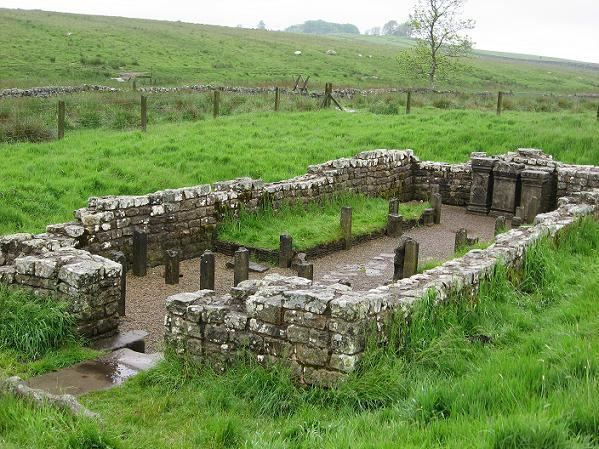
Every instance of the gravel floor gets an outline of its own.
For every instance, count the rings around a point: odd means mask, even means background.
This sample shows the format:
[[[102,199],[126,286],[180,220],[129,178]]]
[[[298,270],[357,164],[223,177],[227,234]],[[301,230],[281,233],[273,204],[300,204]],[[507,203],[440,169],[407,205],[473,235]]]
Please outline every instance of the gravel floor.
[[[144,329],[150,333],[146,341],[147,352],[160,351],[163,332],[164,306],[165,298],[175,293],[194,291],[199,288],[199,258],[181,262],[180,271],[182,275],[179,285],[164,285],[164,266],[149,268],[146,277],[141,278],[128,274],[127,283],[126,317],[121,321],[120,330]],[[313,261],[315,280],[325,283],[333,282],[340,279],[348,279],[355,290],[367,290],[390,280],[393,272],[393,253],[399,239],[385,237],[354,246],[351,250],[335,253]],[[441,224],[414,229],[406,234],[418,240],[420,247],[419,259],[421,263],[435,259],[441,260],[450,258],[453,254],[455,232],[462,227],[467,228],[469,237],[479,237],[481,241],[487,241],[493,238],[495,218],[491,217],[467,214],[464,208],[443,205]],[[233,270],[225,268],[225,263],[233,258],[220,254],[216,254],[216,290],[219,294],[228,292],[233,283]],[[250,279],[260,278],[269,273],[294,274],[290,269],[273,268],[262,274],[250,273]]]

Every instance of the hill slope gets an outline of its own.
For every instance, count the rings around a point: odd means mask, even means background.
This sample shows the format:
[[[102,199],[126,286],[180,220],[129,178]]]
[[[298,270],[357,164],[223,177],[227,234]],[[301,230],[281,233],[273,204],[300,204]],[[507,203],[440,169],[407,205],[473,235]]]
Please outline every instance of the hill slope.
[[[124,71],[150,71],[160,85],[196,83],[245,84],[249,85],[290,83],[297,74],[310,75],[312,85],[331,81],[337,86],[379,86],[416,85],[415,80],[399,79],[396,58],[400,48],[411,45],[408,39],[345,35],[339,36],[321,36],[135,19],[55,13],[48,12],[0,9],[0,37],[5,44],[0,62],[0,88],[53,84],[110,83],[110,78]],[[463,90],[502,89],[549,91],[599,91],[599,65],[576,65],[558,61],[541,63],[521,57],[504,57],[487,54],[472,57],[472,70],[460,74],[452,81],[440,86]],[[337,56],[326,55],[327,49],[335,49]],[[293,55],[296,50],[302,50],[302,56]]]

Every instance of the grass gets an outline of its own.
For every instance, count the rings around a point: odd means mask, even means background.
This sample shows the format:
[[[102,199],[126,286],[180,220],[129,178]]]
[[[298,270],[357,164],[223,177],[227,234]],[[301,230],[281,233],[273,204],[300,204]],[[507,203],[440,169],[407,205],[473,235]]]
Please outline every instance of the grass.
[[[284,233],[292,236],[294,248],[298,250],[305,250],[321,244],[343,239],[340,223],[340,211],[343,206],[352,206],[352,235],[359,236],[382,230],[386,227],[388,211],[388,201],[380,198],[368,198],[364,196],[356,195],[340,197],[320,203],[286,205],[277,210],[266,208],[254,213],[242,210],[238,217],[232,217],[224,221],[217,231],[220,240],[256,248],[276,250],[279,246],[279,236]],[[418,219],[428,204],[424,203],[402,203],[398,211],[407,219]]]
[[[148,127],[148,133],[91,130],[69,132],[63,140],[37,144],[27,143],[0,146],[3,162],[0,166],[0,234],[25,231],[41,232],[47,224],[72,220],[72,211],[84,206],[89,196],[142,194],[166,188],[174,188],[248,176],[269,181],[285,179],[305,173],[308,165],[342,157],[352,156],[361,151],[377,148],[413,148],[420,159],[453,162],[466,161],[472,151],[484,150],[495,155],[521,147],[541,148],[561,161],[599,165],[599,142],[595,117],[576,114],[507,112],[500,117],[479,111],[445,111],[422,109],[408,116],[393,116],[329,111],[285,114],[265,113],[233,116],[187,124],[165,124]]]
[[[421,273],[428,270],[432,269],[442,264],[446,261],[456,258],[460,258],[470,251],[474,249],[485,249],[495,242],[489,241],[484,241],[466,245],[460,247],[450,259],[443,260],[433,259],[420,263],[418,267],[418,272]]]
[[[123,72],[149,72],[156,83],[163,85],[195,83],[290,85],[299,73],[310,77],[310,86],[323,86],[326,81],[338,86],[413,86],[423,82],[413,79],[400,77],[396,59],[400,50],[412,45],[411,40],[391,37],[341,36],[321,36],[146,20],[18,10],[0,9],[0,34],[8,44],[4,47],[0,67],[2,75],[0,87],[19,87],[32,85],[98,83],[124,86],[109,79]],[[460,90],[575,91],[598,91],[597,65],[571,63],[564,60],[539,62],[539,58],[513,54],[509,59],[488,52],[479,52],[471,58],[469,69],[456,74],[452,79],[439,83],[442,88],[452,87]],[[328,49],[336,49],[337,56],[325,55]],[[296,50],[302,50],[302,56],[293,55]]]
[[[418,303],[409,326],[400,318],[396,323],[404,330],[386,346],[370,344],[360,369],[337,388],[329,390],[296,387],[283,367],[267,370],[246,362],[221,375],[170,356],[155,369],[140,375],[119,388],[83,396],[84,405],[103,414],[103,426],[83,419],[74,419],[52,409],[33,409],[16,400],[0,396],[0,441],[8,448],[24,447],[167,448],[276,448],[364,448],[421,447],[512,449],[517,448],[593,448],[599,444],[599,317],[595,291],[599,288],[599,224],[588,219],[551,241],[543,241],[527,254],[523,274],[511,273],[500,265],[475,298],[454,296],[439,305],[430,297]]]
[[[65,129],[67,133],[82,129],[136,130],[140,128],[140,94],[135,92],[101,93],[89,92],[47,99],[32,97],[2,99],[0,103],[0,142],[12,143],[22,141],[40,142],[55,139],[57,134],[57,100],[62,99],[66,105]],[[164,94],[146,94],[148,102],[149,126],[165,123],[202,121],[212,116],[213,102],[211,93],[181,92]],[[597,105],[597,100],[581,97],[523,95],[505,96],[504,111],[549,112],[571,112],[595,116]],[[438,94],[428,93],[413,93],[411,106],[414,110],[423,108],[443,110],[464,109],[482,110],[491,113],[496,110],[496,93],[486,95],[457,93]],[[382,115],[405,115],[406,93],[389,93],[373,95],[360,95],[340,100],[345,109]],[[220,114],[225,116],[255,112],[273,112],[274,94],[243,94],[222,92],[220,99]],[[322,99],[296,95],[283,95],[280,104],[280,112],[304,112],[321,110]]]
[[[52,298],[40,298],[29,292],[12,289],[0,284],[0,375],[16,375],[27,377],[49,371],[97,356],[98,352],[83,347],[80,340],[74,332],[74,322],[66,303]]]

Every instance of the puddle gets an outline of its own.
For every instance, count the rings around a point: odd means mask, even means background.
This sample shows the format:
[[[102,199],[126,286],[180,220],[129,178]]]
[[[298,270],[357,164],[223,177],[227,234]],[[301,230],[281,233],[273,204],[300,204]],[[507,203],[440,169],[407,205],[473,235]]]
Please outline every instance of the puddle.
[[[80,395],[88,392],[107,389],[121,384],[126,380],[142,371],[149,369],[162,359],[162,354],[145,354],[136,352],[129,349],[121,349],[96,360],[83,362],[61,370],[28,379],[28,383],[31,388],[42,389],[54,394],[65,394]]]

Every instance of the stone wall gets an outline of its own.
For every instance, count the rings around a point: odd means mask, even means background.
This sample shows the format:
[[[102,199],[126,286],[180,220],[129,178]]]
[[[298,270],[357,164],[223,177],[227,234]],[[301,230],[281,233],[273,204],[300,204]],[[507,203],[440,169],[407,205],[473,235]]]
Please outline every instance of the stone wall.
[[[15,287],[30,290],[39,295],[49,295],[66,300],[77,321],[77,330],[80,335],[90,338],[96,338],[114,333],[118,325],[118,312],[117,308],[120,292],[121,265],[99,256],[77,248],[79,238],[84,230],[80,227],[67,225],[54,227],[59,233],[49,233],[37,235],[27,234],[8,235],[0,237],[0,282]]]
[[[76,216],[84,229],[85,247],[95,254],[109,255],[115,250],[123,251],[131,259],[132,238],[134,230],[145,230],[148,235],[149,259],[151,264],[161,264],[165,250],[175,248],[180,250],[184,259],[198,257],[204,250],[213,246],[216,226],[227,214],[234,213],[242,207],[254,211],[259,205],[270,204],[276,209],[285,203],[294,202],[308,203],[351,192],[383,197],[398,196],[403,202],[413,198],[412,177],[412,165],[415,158],[410,150],[402,151],[375,150],[361,153],[354,158],[344,158],[309,167],[307,174],[283,181],[271,183],[245,178],[207,185],[163,191],[141,196],[90,198],[87,207],[77,211]]]
[[[453,164],[425,161],[417,161],[413,166],[413,199],[420,200],[428,200],[430,197],[431,185],[439,185],[439,190],[444,204],[459,206],[465,206],[468,204],[472,181],[472,175],[470,163],[460,164]]]
[[[553,235],[561,229],[572,224],[582,216],[592,214],[599,218],[599,188],[594,191],[576,194],[572,197],[560,199],[560,207],[555,211],[537,215],[534,226],[511,230],[498,236],[495,244],[484,250],[472,250],[463,257],[447,262],[436,268],[400,281],[364,292],[355,291],[344,285],[319,285],[302,278],[270,275],[259,281],[253,280],[242,282],[227,295],[219,296],[208,290],[171,296],[166,300],[165,340],[181,354],[196,359],[208,361],[218,368],[223,368],[234,359],[241,350],[254,354],[258,361],[267,363],[280,361],[289,364],[298,380],[308,384],[333,385],[354,369],[364,353],[366,337],[371,329],[384,337],[388,320],[393,313],[400,311],[407,315],[412,305],[430,291],[434,291],[438,300],[444,300],[451,292],[466,289],[476,289],[481,279],[490,275],[499,260],[512,267],[519,267],[527,247],[545,235]]]

